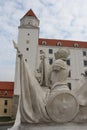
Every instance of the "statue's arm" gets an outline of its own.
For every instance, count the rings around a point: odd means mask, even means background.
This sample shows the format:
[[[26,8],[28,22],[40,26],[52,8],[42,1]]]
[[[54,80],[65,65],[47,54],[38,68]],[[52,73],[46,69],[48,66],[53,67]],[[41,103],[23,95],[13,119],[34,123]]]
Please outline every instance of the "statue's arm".
[[[21,57],[23,55],[20,50],[17,44],[17,42],[16,44],[14,40],[13,42],[14,47],[17,51],[18,58],[19,57]]]

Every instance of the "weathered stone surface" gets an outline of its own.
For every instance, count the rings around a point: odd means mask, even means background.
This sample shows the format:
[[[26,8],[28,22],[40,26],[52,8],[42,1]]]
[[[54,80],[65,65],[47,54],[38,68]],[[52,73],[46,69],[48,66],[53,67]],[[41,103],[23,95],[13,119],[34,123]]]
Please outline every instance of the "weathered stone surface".
[[[87,130],[87,124],[78,124],[69,123],[65,124],[22,124],[18,126],[16,126],[13,128],[7,130]]]
[[[48,102],[46,107],[47,111],[48,114],[51,119],[56,122],[63,123],[70,121],[76,116],[79,110],[79,105],[74,95],[71,93],[67,91],[62,90],[62,92],[58,94],[54,97],[50,98]]]

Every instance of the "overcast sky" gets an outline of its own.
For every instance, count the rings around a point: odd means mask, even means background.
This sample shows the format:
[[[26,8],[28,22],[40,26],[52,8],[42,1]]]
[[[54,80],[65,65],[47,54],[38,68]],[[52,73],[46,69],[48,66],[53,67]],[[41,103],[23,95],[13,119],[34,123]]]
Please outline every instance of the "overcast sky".
[[[16,52],[13,47],[12,40],[15,40],[17,43],[18,33],[18,27],[20,23],[20,18],[22,18],[25,13],[31,8],[35,13],[39,19],[40,21],[40,34],[39,36],[44,38],[59,39],[76,40],[83,41],[87,41],[87,0],[0,0],[0,81],[14,81],[15,67],[15,62]]]

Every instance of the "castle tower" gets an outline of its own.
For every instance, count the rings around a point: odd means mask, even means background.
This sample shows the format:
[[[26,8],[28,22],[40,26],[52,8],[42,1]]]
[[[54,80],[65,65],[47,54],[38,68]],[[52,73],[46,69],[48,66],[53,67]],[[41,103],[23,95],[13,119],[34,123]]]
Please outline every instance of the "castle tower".
[[[33,73],[34,72],[35,72],[37,62],[36,58],[37,59],[38,48],[38,44],[39,30],[39,21],[38,19],[32,10],[30,9],[20,20],[20,26],[18,28],[19,31],[18,36],[18,46],[24,57],[24,59],[28,64],[29,62],[29,66]],[[20,62],[18,57],[17,55],[16,62],[15,78],[14,93],[14,106],[15,111],[17,110],[17,108],[15,108],[16,107],[17,107],[18,102],[18,98],[20,94],[20,65],[19,67],[20,63],[18,62]],[[16,112],[13,112],[15,113],[16,113]]]
[[[37,62],[36,58],[37,59],[38,44],[39,30],[39,21],[38,19],[32,10],[30,9],[20,20],[20,26],[18,27],[19,31],[18,36],[18,46],[24,57],[24,59],[28,64],[29,62],[29,66],[33,73],[34,72],[35,72]],[[19,95],[20,91],[19,93],[20,90],[19,89],[20,85],[19,80],[20,82],[19,77],[20,77],[19,75],[20,71],[19,73],[20,69],[19,64],[19,59],[17,56],[16,61],[16,65],[15,80],[15,86],[14,95]]]
[[[34,71],[35,71],[36,64],[37,50],[38,44],[39,30],[39,26],[38,28],[39,24],[39,20],[38,19],[32,10],[30,9],[23,17],[20,21],[19,31],[18,40],[19,47],[24,56],[25,61],[29,63],[29,65],[33,72]]]

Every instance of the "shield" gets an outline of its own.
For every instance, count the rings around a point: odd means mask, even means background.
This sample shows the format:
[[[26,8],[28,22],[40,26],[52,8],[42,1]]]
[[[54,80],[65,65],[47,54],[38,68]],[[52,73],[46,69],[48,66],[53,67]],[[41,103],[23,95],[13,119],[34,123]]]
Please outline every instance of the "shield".
[[[63,123],[68,122],[72,120],[77,114],[79,110],[79,105],[77,100],[73,94],[67,91],[67,92],[62,91],[62,92],[59,93],[54,96],[50,97],[52,96],[50,96],[46,106],[46,110],[48,114],[52,121],[53,120],[54,122]]]

